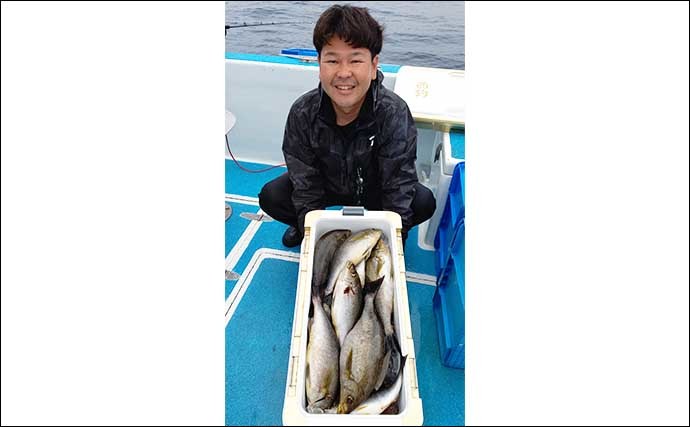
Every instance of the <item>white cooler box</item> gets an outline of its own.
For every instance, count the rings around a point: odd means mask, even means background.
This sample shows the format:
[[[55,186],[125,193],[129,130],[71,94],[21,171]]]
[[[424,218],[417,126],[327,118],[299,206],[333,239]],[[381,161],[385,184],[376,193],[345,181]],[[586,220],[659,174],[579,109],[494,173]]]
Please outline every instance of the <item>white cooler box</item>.
[[[459,127],[465,127],[465,103],[466,95],[465,74],[464,70],[434,68],[424,67],[402,66],[396,76],[394,92],[405,100],[415,121],[434,125]]]
[[[401,234],[401,219],[397,213],[385,211],[367,211],[362,208],[345,207],[340,211],[329,210],[313,211],[307,214],[305,221],[305,234],[302,242],[296,299],[293,321],[292,334],[282,419],[284,425],[348,425],[422,425],[423,421],[422,401],[419,396],[414,345],[409,310]],[[381,229],[389,242],[395,275],[395,289],[394,314],[395,326],[402,352],[407,358],[403,373],[403,383],[399,400],[399,413],[388,415],[310,414],[306,410],[305,374],[308,333],[307,329],[311,295],[311,286],[313,266],[313,256],[315,244],[322,235],[334,229],[350,229],[353,233],[368,228],[376,228]]]

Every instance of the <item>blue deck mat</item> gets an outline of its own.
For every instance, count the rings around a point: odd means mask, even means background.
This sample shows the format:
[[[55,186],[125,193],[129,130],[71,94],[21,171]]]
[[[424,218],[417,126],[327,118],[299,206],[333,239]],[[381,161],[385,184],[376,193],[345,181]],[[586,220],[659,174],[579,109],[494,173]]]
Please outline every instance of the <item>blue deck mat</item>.
[[[266,258],[261,264],[249,287],[226,328],[226,425],[281,425],[282,415],[298,269],[298,263]],[[441,366],[435,320],[431,301],[435,287],[408,282],[409,306],[417,360],[417,370],[420,395],[423,401],[424,425],[464,425],[464,370],[453,369]]]
[[[415,226],[409,231],[407,240],[404,251],[405,259],[405,265],[406,271],[410,272],[426,274],[436,277],[434,251],[425,250],[420,248],[418,244],[418,240],[419,226]]]
[[[298,263],[274,259],[264,259],[226,328],[226,425],[281,425],[286,381],[298,270]]]
[[[249,224],[249,221],[241,217],[240,214],[244,212],[254,213],[258,211],[259,207],[251,205],[226,201],[232,208],[232,216],[225,221],[225,256],[227,256]]]
[[[259,208],[256,206],[232,202],[225,202],[232,206],[233,211],[231,216],[225,223],[225,257],[227,257],[229,253],[237,242],[242,234],[248,226],[250,222],[239,215],[243,212],[248,212],[253,213],[257,212]],[[237,281],[235,280],[225,280],[225,298],[227,298]],[[237,272],[235,267],[233,271]]]
[[[424,425],[465,425],[465,370],[444,367],[441,363],[438,336],[434,314],[432,300],[435,290],[433,286],[423,285],[408,281],[408,297],[412,330],[414,338],[419,391],[422,402],[424,417]]]
[[[284,167],[278,167],[265,172],[257,173],[251,173],[241,170],[233,160],[225,159],[225,192],[229,194],[233,194],[251,197],[258,197],[260,191],[265,184],[281,175],[288,170]],[[270,167],[270,165],[245,162],[241,161],[240,164],[244,168],[256,171]]]
[[[287,226],[277,221],[271,221],[269,222],[262,222],[259,228],[233,269],[237,273],[241,275],[245,270],[255,252],[262,248],[277,249],[296,253],[300,253],[300,246],[289,248],[285,247],[282,243],[282,236]],[[238,281],[226,281],[226,299],[230,294]],[[243,227],[239,227],[243,230],[249,225],[250,221],[243,218],[239,219],[247,224]],[[255,213],[260,209],[257,205],[250,212]]]

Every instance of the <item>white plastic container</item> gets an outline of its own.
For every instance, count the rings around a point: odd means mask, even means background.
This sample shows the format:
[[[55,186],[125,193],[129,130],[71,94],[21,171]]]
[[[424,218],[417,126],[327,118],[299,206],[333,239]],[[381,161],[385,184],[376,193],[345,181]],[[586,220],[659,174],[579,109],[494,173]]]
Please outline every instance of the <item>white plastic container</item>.
[[[464,126],[465,122],[465,103],[466,95],[465,74],[464,70],[406,66],[402,66],[397,73],[394,92],[405,100],[415,121],[439,125]]]
[[[449,189],[455,167],[459,163],[466,160],[452,157],[452,151],[449,132],[438,132],[436,140],[434,143],[434,152],[438,152],[439,156],[432,162],[429,182],[429,186],[435,190],[436,206],[436,210],[424,228],[420,224],[420,233],[423,237],[423,243],[430,248],[434,248],[434,241],[447,199]]]
[[[339,426],[366,425],[422,425],[423,421],[422,401],[419,396],[414,345],[410,320],[401,232],[401,219],[397,213],[382,211],[367,211],[360,207],[354,208],[346,207],[339,211],[312,211],[305,217],[305,234],[302,242],[296,299],[282,419],[284,425],[335,425]],[[394,320],[402,354],[408,356],[403,373],[403,383],[398,403],[400,413],[388,415],[318,414],[310,414],[306,410],[305,378],[308,316],[311,298],[311,284],[313,268],[313,256],[315,244],[322,235],[334,229],[349,229],[354,233],[367,228],[377,228],[382,230],[390,246],[395,276]]]

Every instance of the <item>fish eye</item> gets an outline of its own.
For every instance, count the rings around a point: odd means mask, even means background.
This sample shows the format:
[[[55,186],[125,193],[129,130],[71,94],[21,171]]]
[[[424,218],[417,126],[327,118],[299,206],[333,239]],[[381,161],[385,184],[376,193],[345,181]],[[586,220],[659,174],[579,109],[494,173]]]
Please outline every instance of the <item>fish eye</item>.
[[[353,400],[352,396],[349,396],[348,394],[347,398],[347,402],[348,404],[352,404]]]

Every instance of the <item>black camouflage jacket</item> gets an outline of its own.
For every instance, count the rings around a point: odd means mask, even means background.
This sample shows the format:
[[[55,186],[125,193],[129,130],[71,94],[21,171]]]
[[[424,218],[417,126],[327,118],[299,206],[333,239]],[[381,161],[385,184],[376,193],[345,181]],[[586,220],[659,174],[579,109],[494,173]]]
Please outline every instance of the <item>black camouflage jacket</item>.
[[[329,96],[319,87],[299,97],[292,106],[287,119],[282,148],[293,189],[292,199],[298,215],[298,227],[303,231],[305,215],[311,210],[320,209],[332,204],[364,206],[367,199],[375,195],[381,209],[397,212],[401,217],[404,231],[410,228],[413,214],[411,204],[414,197],[414,186],[418,179],[415,168],[417,132],[413,118],[405,101],[382,85],[383,75],[379,69],[376,80],[372,82],[359,116],[352,125],[352,133],[348,136],[336,125],[335,114]]]

